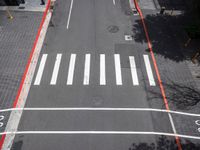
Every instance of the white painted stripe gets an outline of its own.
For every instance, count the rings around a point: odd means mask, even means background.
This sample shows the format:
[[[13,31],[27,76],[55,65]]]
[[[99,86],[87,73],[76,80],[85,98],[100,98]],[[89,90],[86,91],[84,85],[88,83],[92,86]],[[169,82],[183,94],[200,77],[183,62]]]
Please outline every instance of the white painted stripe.
[[[53,85],[55,85],[57,81],[57,78],[58,74],[61,61],[62,55],[63,54],[57,54],[57,55],[54,67],[52,76],[50,84]]]
[[[75,68],[76,54],[71,54],[69,67],[68,72],[67,86],[68,85],[72,85],[73,83],[74,70]]]
[[[156,85],[155,82],[152,71],[150,63],[149,56],[147,55],[142,56],[144,57],[144,60],[145,64],[148,77],[150,86],[155,86]]]
[[[119,54],[115,54],[114,57],[115,62],[115,66],[116,80],[116,84],[118,85],[122,85],[122,80],[121,69],[120,56]]]
[[[168,111],[168,114],[172,128],[172,129],[175,135],[176,134],[177,134],[176,128],[175,127],[173,119],[170,113]]]
[[[73,1],[75,0],[71,0],[70,8],[68,17],[67,26],[66,28],[69,29],[69,26],[71,15],[72,10],[73,6]]]
[[[75,135],[80,134],[84,135],[88,134],[99,135],[159,135],[177,137],[192,139],[198,139],[199,141],[200,137],[199,136],[195,136],[179,134],[169,133],[163,132],[159,132],[143,131],[19,131],[11,132],[7,131],[9,132],[0,132],[0,135],[4,135],[5,134],[9,135],[14,134],[20,135],[21,134],[25,135],[26,134],[52,134]]]
[[[200,114],[190,113],[175,111],[163,109],[146,108],[123,108],[101,107],[67,107],[47,108],[49,107],[41,108],[43,107],[35,108],[36,107],[32,108],[25,107],[27,108],[15,108],[5,109],[1,109],[0,112],[18,111],[26,110],[27,111],[71,111],[75,110],[78,111],[137,111],[158,112],[168,113],[180,115],[187,116],[200,117]]]
[[[136,67],[135,60],[134,56],[129,56],[130,65],[132,77],[133,85],[139,85],[138,77]]]
[[[90,54],[86,54],[85,57],[85,64],[84,75],[83,84],[85,85],[89,85],[90,73],[90,57],[91,55]]]
[[[115,5],[116,4],[115,0],[113,0],[113,4]]]
[[[45,65],[48,54],[43,54],[43,56],[42,56],[38,71],[36,77],[34,84],[35,85],[40,85],[41,80],[43,73],[43,72]]]
[[[100,85],[105,85],[106,83],[106,75],[105,62],[105,54],[100,54]]]

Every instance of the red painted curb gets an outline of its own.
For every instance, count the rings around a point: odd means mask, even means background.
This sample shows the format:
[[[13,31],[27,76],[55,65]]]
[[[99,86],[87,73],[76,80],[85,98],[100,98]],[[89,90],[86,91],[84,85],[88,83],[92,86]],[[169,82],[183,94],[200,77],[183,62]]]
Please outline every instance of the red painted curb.
[[[162,82],[159,71],[157,64],[157,61],[156,61],[152,47],[151,41],[149,36],[148,31],[146,24],[144,20],[144,17],[142,12],[138,4],[137,0],[133,0],[136,8],[138,12],[141,19],[141,20],[145,34],[148,44],[148,46],[153,62],[156,73],[158,80],[161,92],[164,102],[165,106],[167,111],[171,111],[170,110],[167,98],[166,97],[166,96],[163,84],[162,83]],[[180,138],[177,136],[175,136],[176,143],[178,147],[178,150],[182,150],[181,141],[180,143]]]
[[[4,134],[1,136],[0,144],[0,148],[1,150],[6,136],[6,134]]]
[[[28,61],[26,65],[25,70],[23,74],[22,79],[20,83],[20,85],[18,89],[16,97],[13,104],[13,108],[16,108],[19,101],[19,97],[24,83],[29,67],[33,56],[33,54],[35,50],[40,34],[46,18],[50,5],[51,0],[48,0],[45,11],[44,11],[42,19],[40,25],[38,29],[38,31],[35,39],[34,42],[31,52],[29,56]],[[6,136],[6,134],[3,134],[0,140],[0,150],[1,150]]]

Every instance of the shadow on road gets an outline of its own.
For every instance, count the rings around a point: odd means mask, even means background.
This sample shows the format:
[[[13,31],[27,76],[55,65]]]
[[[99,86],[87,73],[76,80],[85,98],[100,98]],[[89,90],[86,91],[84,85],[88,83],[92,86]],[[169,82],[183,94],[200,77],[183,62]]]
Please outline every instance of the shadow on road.
[[[170,140],[165,137],[166,136],[163,136],[159,137],[157,142],[155,143],[141,143],[137,144],[133,143],[131,147],[130,146],[129,150],[178,150],[177,145],[175,140]],[[200,144],[198,144],[194,143],[189,140],[185,140],[184,144],[183,142],[182,145],[182,149],[185,150],[199,150],[200,148]]]
[[[183,61],[188,58],[190,58],[194,54],[194,50],[189,54],[185,57],[182,52],[179,43],[181,43],[177,40],[183,40],[179,38],[184,38],[184,40],[187,40],[187,37],[180,37],[183,33],[184,29],[186,25],[190,24],[189,21],[186,24],[186,19],[184,14],[183,14],[176,16],[155,14],[153,15],[148,15],[145,17],[145,21],[148,27],[148,29],[153,48],[154,53],[157,54],[161,55],[165,58],[178,62]],[[147,38],[143,36],[145,31],[141,30],[141,20],[137,20],[132,29],[135,41],[138,42],[143,43],[147,43],[146,39]],[[145,50],[148,52],[149,50],[150,49]]]
[[[192,86],[181,83],[176,83],[172,81],[170,81],[169,79],[167,83],[163,83],[164,89],[165,87],[166,97],[169,103],[170,104],[178,109],[183,110],[189,110],[198,105],[200,101],[200,94],[199,90]],[[162,98],[162,93],[161,95],[160,91],[148,90],[148,91],[151,95],[151,96],[150,100],[159,99],[157,98]],[[164,109],[164,104],[163,107]]]
[[[196,44],[196,40],[194,46],[187,49],[181,48],[188,39],[189,38],[185,32],[185,28],[194,24],[198,24],[198,20],[197,16],[193,15],[195,14],[192,10],[191,6],[187,5],[185,1],[186,0],[158,0],[158,2],[161,7],[164,6],[166,9],[165,13],[163,14],[156,13],[155,11],[150,12],[147,10],[142,10],[144,15],[145,19],[144,19],[147,25],[154,52],[156,54],[161,55],[165,58],[178,62],[183,61],[187,59],[191,59],[191,58],[200,46],[199,41],[197,46]],[[132,25],[134,26],[132,28],[133,36],[136,42],[145,43],[147,42],[146,39],[141,23],[141,20],[136,20],[136,23]],[[149,49],[145,50],[149,52]]]

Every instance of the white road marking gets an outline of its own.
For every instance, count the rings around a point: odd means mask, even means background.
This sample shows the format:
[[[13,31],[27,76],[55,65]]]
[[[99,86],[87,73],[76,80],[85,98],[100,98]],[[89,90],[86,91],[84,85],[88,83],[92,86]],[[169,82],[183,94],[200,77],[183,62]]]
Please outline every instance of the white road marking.
[[[57,54],[57,55],[54,67],[52,76],[50,84],[53,85],[55,85],[57,81],[57,78],[58,74],[61,61],[62,55],[63,54]]]
[[[196,120],[195,123],[196,125],[200,126],[200,120]]]
[[[68,85],[72,85],[73,83],[74,70],[75,68],[76,54],[71,54],[69,67],[68,72],[67,86]]]
[[[72,110],[80,111],[137,111],[158,112],[174,114],[186,116],[199,117],[200,117],[200,114],[190,113],[175,111],[163,109],[146,108],[129,108],[123,107],[125,108],[102,107],[62,107],[52,108],[54,107],[49,108],[47,107],[43,108],[41,107],[37,108],[33,107],[35,108],[25,107],[27,108],[18,108],[2,109],[0,110],[1,114],[2,112],[19,111],[51,111],[74,111]]]
[[[170,113],[168,111],[168,114],[172,128],[174,134],[176,135],[177,133],[174,123],[173,119]]]
[[[19,135],[32,134],[56,134],[71,135],[82,134],[86,135],[86,134],[103,135],[154,135],[167,136],[178,137],[192,139],[196,139],[200,140],[200,138],[199,136],[195,136],[179,134],[169,133],[163,132],[159,132],[143,131],[15,131],[11,132],[7,131],[9,132],[0,132],[0,135],[4,135],[5,134],[10,135],[15,134]]]
[[[132,77],[133,85],[139,85],[138,77],[136,67],[135,60],[134,56],[129,56],[130,65]]]
[[[42,56],[38,71],[36,77],[34,84],[35,85],[40,85],[41,80],[43,73],[43,72],[45,65],[48,54],[43,54],[43,56]]]
[[[122,80],[121,69],[120,56],[119,54],[114,54],[115,67],[116,79],[116,84],[118,85],[122,85]]]
[[[91,55],[90,54],[86,54],[85,57],[85,64],[84,75],[83,84],[85,85],[89,85],[90,73],[90,57]]]
[[[106,73],[105,70],[106,72],[105,67],[105,54],[100,54],[100,85],[105,85],[106,83]]]
[[[69,26],[71,15],[72,10],[73,6],[73,1],[75,0],[71,0],[70,8],[68,17],[67,26],[66,28],[69,29]]]
[[[52,14],[52,13],[53,12],[49,11],[44,22],[39,38],[34,51],[32,59],[30,65],[28,69],[27,75],[25,78],[24,84],[23,84],[21,92],[19,96],[19,100],[16,106],[17,108],[24,108],[26,101],[30,88],[31,84],[30,84],[33,78],[33,77],[38,59],[44,40],[47,30]],[[13,133],[8,135],[6,135],[2,148],[2,150],[10,150],[12,146],[15,136],[15,132],[17,132],[18,127],[23,111],[23,109],[21,111],[17,111],[11,112],[10,116],[7,123],[5,130],[5,132],[9,131],[13,131]]]
[[[113,4],[115,5],[116,4],[115,0],[113,0]]]
[[[155,82],[152,71],[150,63],[149,56],[147,55],[143,55],[145,63],[147,73],[149,81],[150,86],[155,86],[156,85]]]

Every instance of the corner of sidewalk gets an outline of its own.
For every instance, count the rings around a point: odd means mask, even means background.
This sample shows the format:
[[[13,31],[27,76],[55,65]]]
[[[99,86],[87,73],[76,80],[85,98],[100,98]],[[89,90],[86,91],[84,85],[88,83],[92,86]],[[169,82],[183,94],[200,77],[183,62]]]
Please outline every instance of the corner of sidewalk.
[[[189,23],[193,22],[193,18],[188,14],[186,12],[185,16],[181,17],[182,18],[177,21],[175,20],[177,19],[171,20],[175,22],[174,23],[168,24],[166,24],[166,28],[170,27],[173,33],[174,33],[174,37],[176,38],[176,42],[177,42],[180,48],[181,56],[182,54],[185,58],[185,61],[189,69],[196,84],[198,89],[200,90],[200,61],[199,61],[195,64],[193,63],[192,58],[198,51],[200,48],[200,39],[196,39],[191,41],[190,44],[189,43],[187,47],[184,46],[187,41],[189,38],[187,35],[186,31],[184,30],[184,26],[188,25]],[[160,0],[150,0],[154,3],[157,10],[156,11],[160,9],[161,7],[159,1]],[[176,16],[179,17],[183,11],[184,10],[177,10],[173,11],[173,16],[176,17]],[[166,1],[162,3],[165,4],[169,7],[171,3],[167,0]],[[139,2],[140,5],[144,5],[142,0],[139,0],[140,4]],[[184,4],[182,2],[177,8]],[[171,12],[171,10],[168,10],[165,12],[169,11],[169,12],[168,16]],[[184,7],[187,8],[186,3]],[[164,14],[163,17],[166,17]],[[172,5],[171,8],[173,7]]]
[[[0,9],[0,21],[1,19],[0,28],[0,73],[0,108],[3,109],[8,108],[12,108],[13,103],[17,94],[18,89],[24,73],[34,43],[43,15],[44,11],[42,10],[46,8],[47,3],[41,6],[40,4],[40,0],[27,0],[27,2],[24,9],[18,9],[22,6],[12,7],[6,7],[1,6]],[[9,12],[5,10],[9,9]],[[41,7],[42,9],[37,9]]]

